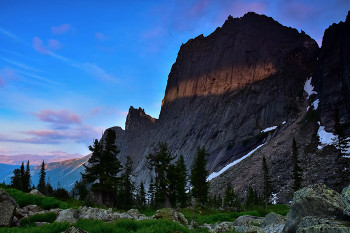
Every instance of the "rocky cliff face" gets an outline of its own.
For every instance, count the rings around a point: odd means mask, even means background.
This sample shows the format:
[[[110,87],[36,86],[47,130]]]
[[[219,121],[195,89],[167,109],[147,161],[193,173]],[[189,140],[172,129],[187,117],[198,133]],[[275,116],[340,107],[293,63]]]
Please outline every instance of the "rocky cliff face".
[[[314,68],[318,49],[316,42],[308,36],[294,29],[285,27],[271,18],[253,13],[248,13],[244,17],[234,19],[230,16],[221,28],[216,29],[212,34],[207,37],[200,36],[181,46],[178,57],[171,70],[159,119],[157,121],[146,116],[142,110],[130,109],[127,119],[124,139],[117,143],[122,145],[120,158],[130,155],[142,164],[138,169],[144,169],[144,156],[150,152],[151,147],[159,141],[167,142],[174,153],[184,155],[186,163],[190,165],[193,160],[197,146],[205,146],[210,154],[208,169],[213,171],[238,158],[256,144],[266,139],[264,137],[254,138],[264,129],[274,125],[278,125],[295,117],[298,100],[303,98],[303,84]]]
[[[291,179],[289,172],[292,163],[289,159],[292,137],[301,137],[300,144],[303,161],[315,166],[315,168],[305,168],[310,183],[326,179],[329,173],[317,171],[320,161],[330,170],[335,162],[330,158],[322,160],[318,158],[316,137],[318,126],[315,121],[307,121],[310,117],[306,112],[308,102],[304,88],[305,81],[313,74],[314,69],[320,74],[330,73],[322,67],[334,60],[327,60],[329,50],[335,58],[339,55],[332,49],[326,49],[326,44],[332,44],[326,39],[318,63],[317,60],[319,49],[315,41],[302,32],[283,26],[271,18],[253,13],[248,13],[241,18],[229,17],[221,28],[217,28],[212,34],[206,37],[202,36],[190,40],[181,46],[177,59],[170,72],[160,115],[157,121],[140,109],[130,108],[126,123],[125,131],[118,127],[113,128],[117,133],[117,144],[121,151],[119,155],[120,161],[125,161],[126,156],[131,156],[134,161],[134,171],[138,181],[149,181],[150,177],[145,157],[159,141],[168,143],[170,149],[175,154],[184,156],[186,164],[190,167],[195,156],[197,146],[204,146],[210,155],[207,167],[210,172],[218,171],[226,165],[240,158],[259,145],[266,144],[250,158],[243,161],[212,182],[213,193],[221,193],[229,180],[237,189],[238,193],[243,194],[249,184],[257,187],[261,186],[261,161],[262,155],[266,156],[274,176],[274,183],[278,183],[277,187],[281,192],[282,200],[286,200]],[[322,84],[321,78],[316,78],[322,109],[330,105],[324,101],[335,91],[330,91],[336,83]],[[333,38],[336,47],[340,40],[345,44],[347,39],[340,39],[333,36],[330,28],[324,38]],[[348,60],[341,59],[344,65],[343,74],[349,71]],[[342,85],[341,90],[334,88],[341,92],[349,86]],[[342,32],[336,24],[334,31]],[[339,47],[337,51],[342,54],[343,48]],[[344,52],[343,57],[349,56],[349,52]],[[348,80],[344,74],[340,80]],[[343,110],[340,115],[345,119]],[[327,85],[333,86],[328,91]],[[327,122],[325,117],[321,122]],[[272,127],[270,131],[264,129]],[[316,177],[312,174],[316,171]]]
[[[334,120],[334,114],[335,108],[338,108],[341,117],[340,122],[349,126],[350,124],[350,47],[350,13],[349,13],[345,22],[341,22],[338,24],[334,24],[327,29],[324,34],[322,46],[319,57],[317,70],[315,74],[319,100],[320,98],[321,121],[328,131],[333,130]]]

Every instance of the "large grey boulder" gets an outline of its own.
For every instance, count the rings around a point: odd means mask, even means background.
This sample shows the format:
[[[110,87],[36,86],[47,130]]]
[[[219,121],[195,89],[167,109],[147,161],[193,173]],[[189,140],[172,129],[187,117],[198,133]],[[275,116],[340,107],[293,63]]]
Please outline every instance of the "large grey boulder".
[[[183,214],[178,212],[173,209],[169,208],[164,208],[156,211],[155,215],[152,217],[155,219],[167,219],[178,222],[184,225],[188,225],[188,221],[184,216]]]
[[[17,203],[16,205],[16,200],[5,191],[1,189],[0,190],[0,227],[3,226],[11,226],[13,219]]]
[[[97,220],[112,221],[119,218],[117,214],[112,211],[112,209],[107,209],[109,210],[104,209],[94,208],[83,206],[85,207],[80,207],[79,210],[80,214],[79,215],[79,219],[92,219]],[[130,218],[129,216],[128,218]]]
[[[282,232],[291,233],[296,232],[298,225],[303,218],[307,216],[313,216],[322,218],[335,219],[343,217],[343,212],[345,205],[342,200],[340,194],[323,184],[318,184],[314,185],[311,185],[295,192],[293,198],[291,205],[290,211],[287,215],[287,221],[285,226]]]
[[[56,220],[56,222],[62,222],[75,223],[79,218],[79,211],[75,209],[68,209],[60,211],[58,216]]]
[[[350,233],[350,230],[349,223],[340,221],[321,218],[311,216],[307,216],[302,219],[299,224],[297,228],[296,233]]]
[[[346,187],[342,190],[341,197],[345,205],[344,214],[348,216],[350,216],[350,185]]]
[[[264,219],[261,225],[261,229],[257,231],[259,232],[257,233],[262,233],[266,232],[273,233],[282,233],[284,227],[286,222],[286,217],[270,212],[272,213],[267,214]]]
[[[237,218],[233,225],[236,232],[244,233],[249,232],[257,232],[260,228],[264,219],[265,218],[253,216],[244,215],[246,216],[241,216]]]

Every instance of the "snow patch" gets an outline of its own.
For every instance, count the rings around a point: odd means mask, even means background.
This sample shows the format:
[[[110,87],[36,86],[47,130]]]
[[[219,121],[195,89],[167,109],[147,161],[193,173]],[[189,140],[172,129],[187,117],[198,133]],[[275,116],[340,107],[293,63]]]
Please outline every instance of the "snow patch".
[[[334,140],[338,137],[332,133],[325,131],[325,127],[323,125],[322,127],[319,121],[318,123],[320,126],[318,130],[317,135],[319,136],[319,140],[321,144],[322,145],[318,145],[318,149],[321,149],[327,145],[332,145]]]
[[[264,133],[267,132],[274,130],[278,127],[276,126],[271,126],[273,127],[269,127],[261,131],[262,132]]]
[[[311,105],[313,106],[314,110],[316,110],[318,108],[319,100],[320,99],[316,99]]]
[[[278,200],[277,193],[272,193],[271,199],[271,203],[274,205],[276,205]]]
[[[236,160],[227,165],[223,168],[220,171],[211,173],[208,177],[207,180],[208,181],[213,180],[211,179],[215,178],[223,173],[231,167],[237,164],[252,154],[257,150],[265,144],[261,144],[263,145],[260,145],[254,149],[244,156],[239,159]]]
[[[312,77],[310,77],[310,78],[306,80],[304,87],[305,92],[307,92],[308,96],[307,95],[307,99],[313,94],[317,94],[316,90],[315,92],[314,90],[314,86],[312,86],[311,81],[312,81]]]
[[[283,120],[282,125],[286,124],[286,121],[284,121]]]

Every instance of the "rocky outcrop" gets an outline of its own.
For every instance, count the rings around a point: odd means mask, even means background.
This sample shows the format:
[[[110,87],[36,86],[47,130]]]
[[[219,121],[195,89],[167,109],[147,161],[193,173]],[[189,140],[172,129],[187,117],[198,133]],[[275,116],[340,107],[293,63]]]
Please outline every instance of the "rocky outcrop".
[[[256,232],[259,230],[264,219],[260,217],[250,216],[239,216],[234,223],[235,229],[235,231],[240,232]]]
[[[308,216],[303,218],[302,218],[301,222],[298,225],[298,229],[297,227],[296,233],[350,233],[349,222],[347,222],[325,218],[321,218],[312,216]]]
[[[180,213],[173,209],[168,208],[165,208],[157,210],[153,217],[153,219],[167,219],[173,221],[178,222],[184,225],[188,225],[188,221],[187,220],[182,213]]]
[[[315,67],[318,50],[317,43],[307,35],[294,29],[283,26],[271,18],[253,13],[248,13],[241,18],[235,18],[229,17],[222,26],[206,37],[202,36],[190,40],[181,46],[178,56],[170,72],[160,115],[158,121],[146,115],[142,109],[130,108],[124,132],[118,127],[119,138],[116,142],[121,152],[117,155],[123,163],[127,155],[131,156],[134,161],[134,172],[138,182],[143,181],[147,184],[150,178],[145,156],[153,151],[153,147],[160,141],[168,143],[170,150],[175,154],[184,156],[185,162],[189,168],[194,160],[197,146],[204,146],[209,154],[207,167],[210,172],[217,171],[229,163],[240,158],[255,147],[275,137],[284,127],[282,122],[290,123],[295,119],[298,113],[298,107],[304,98],[303,85]],[[280,126],[275,132],[261,133],[264,129],[276,125]]]
[[[12,196],[11,196],[5,191],[1,189],[0,190],[0,227],[5,226],[11,226],[13,222],[14,215],[17,203],[16,202]]]
[[[344,214],[350,217],[350,185],[346,187],[342,190],[341,197],[343,202],[345,206],[344,210]]]
[[[36,189],[32,189],[34,190],[31,190],[29,194],[38,196],[42,197],[46,196],[45,195],[41,193],[41,192]]]
[[[289,213],[287,215],[287,221],[285,226],[283,230],[284,233],[291,233],[295,232],[300,228],[306,228],[314,225],[318,225],[319,220],[314,220],[323,218],[328,219],[343,219],[344,217],[343,212],[345,208],[345,205],[341,198],[340,194],[323,184],[319,184],[315,185],[312,185],[295,192],[291,205]],[[320,223],[328,225],[322,220],[320,220]],[[304,218],[310,216],[314,218]]]
[[[319,107],[321,112],[321,123],[326,126],[326,131],[333,131],[335,110],[336,108],[339,110],[340,122],[346,125],[347,132],[350,136],[350,55],[350,10],[345,21],[332,25],[325,31],[319,56],[317,68],[315,75],[316,86],[318,93],[318,97],[320,101]]]
[[[56,222],[62,222],[75,223],[79,218],[79,211],[75,209],[65,209],[67,210],[61,210],[56,220]]]

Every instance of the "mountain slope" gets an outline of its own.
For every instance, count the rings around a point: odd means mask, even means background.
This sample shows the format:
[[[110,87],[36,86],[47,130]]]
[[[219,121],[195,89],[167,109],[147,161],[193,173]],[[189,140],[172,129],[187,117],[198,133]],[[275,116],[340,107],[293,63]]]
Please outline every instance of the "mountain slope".
[[[283,26],[271,18],[253,13],[248,13],[241,18],[228,18],[222,27],[217,29],[207,37],[201,36],[190,40],[181,46],[177,59],[170,72],[160,115],[158,120],[152,118],[145,113],[143,109],[130,108],[124,131],[120,128],[114,127],[118,138],[116,142],[121,151],[118,156],[123,163],[128,155],[134,160],[134,168],[138,181],[144,180],[147,184],[150,177],[145,157],[159,141],[167,142],[174,154],[183,155],[189,168],[195,156],[197,146],[204,146],[210,155],[208,165],[209,172],[218,171],[227,164],[241,157],[257,146],[272,139],[292,123],[298,117],[300,106],[304,104],[306,94],[303,89],[305,81],[309,78],[317,62],[318,47],[315,41],[308,36],[294,29]],[[271,126],[279,126],[276,130],[265,133],[261,131]]]

